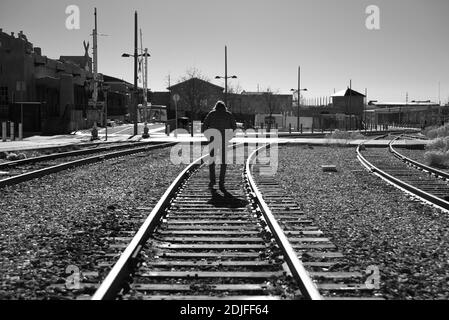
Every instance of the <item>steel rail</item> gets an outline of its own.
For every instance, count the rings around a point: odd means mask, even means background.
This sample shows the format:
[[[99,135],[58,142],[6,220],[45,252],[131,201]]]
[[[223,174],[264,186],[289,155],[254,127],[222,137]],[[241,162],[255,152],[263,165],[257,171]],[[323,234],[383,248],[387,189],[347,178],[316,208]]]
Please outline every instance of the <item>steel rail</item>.
[[[146,151],[150,150],[163,148],[171,146],[175,144],[174,142],[172,143],[166,143],[135,148],[128,149],[95,156],[72,161],[32,171],[0,180],[0,188],[10,185],[16,184],[36,178],[44,176],[49,174],[76,167],[118,157],[123,156],[129,155]]]
[[[182,183],[200,166],[202,162],[208,155],[206,155],[193,162],[182,171],[172,183],[163,195],[158,202],[137,232],[118,260],[95,293],[91,300],[111,300],[115,298],[117,294],[122,288],[125,281],[129,276],[136,262],[136,258],[141,249],[146,242],[164,214],[172,199]]]
[[[91,154],[105,151],[109,151],[125,149],[131,147],[137,147],[147,145],[156,145],[156,142],[136,142],[134,143],[126,143],[122,145],[108,146],[104,146],[97,148],[92,148],[80,150],[76,150],[39,156],[30,158],[13,161],[4,162],[0,164],[0,170],[22,165],[27,164],[34,163],[42,161],[51,160],[72,156],[78,156]],[[56,148],[62,148],[61,146]]]
[[[401,160],[405,162],[407,162],[416,166],[433,174],[442,178],[447,179],[449,180],[449,173],[444,172],[432,167],[423,164],[419,162],[405,156],[401,154],[395,149],[394,150],[393,144],[396,140],[400,138],[401,137],[398,137],[394,139],[389,143],[389,149],[393,154],[395,156]]]
[[[167,189],[128,245],[93,296],[91,300],[111,300],[115,298],[117,294],[123,287],[124,283],[131,273],[132,269],[135,264],[137,255],[140,251],[160,221],[166,210],[169,206],[182,183],[198,168],[209,155],[204,155],[190,164],[181,172]],[[231,145],[229,148],[235,148],[242,143]]]
[[[377,174],[394,185],[399,187],[414,195],[419,197],[431,203],[441,207],[449,211],[449,202],[435,196],[422,190],[407,183],[391,175],[380,169],[375,166],[365,158],[363,156],[360,151],[361,144],[356,149],[357,153],[357,157],[361,163],[365,165],[371,171]]]
[[[273,236],[284,255],[284,258],[294,278],[298,284],[302,293],[306,299],[317,300],[323,300],[316,286],[301,262],[298,258],[296,253],[278,223],[265,201],[255,182],[251,172],[252,163],[256,160],[256,156],[259,152],[261,150],[265,148],[270,148],[270,144],[267,145],[263,146],[253,152],[248,158],[246,163],[245,172],[251,189],[254,194],[253,198],[257,203],[262,212],[266,222],[270,229]]]
[[[182,171],[169,187],[148,216],[120,257],[93,296],[91,300],[110,300],[114,299],[123,287],[125,282],[131,274],[136,262],[136,257],[159,223],[165,212],[169,206],[182,183],[199,167],[209,155],[205,155],[192,163]],[[261,208],[267,222],[280,248],[283,249],[284,257],[291,270],[293,277],[297,280],[302,292],[306,298],[316,300],[321,300],[321,296],[313,282],[297,257],[296,254],[272,214],[257,188],[250,172],[250,161],[247,161],[245,167],[245,175],[256,198],[257,203]],[[254,156],[261,149],[257,149],[250,157]],[[236,145],[230,147],[236,147]]]

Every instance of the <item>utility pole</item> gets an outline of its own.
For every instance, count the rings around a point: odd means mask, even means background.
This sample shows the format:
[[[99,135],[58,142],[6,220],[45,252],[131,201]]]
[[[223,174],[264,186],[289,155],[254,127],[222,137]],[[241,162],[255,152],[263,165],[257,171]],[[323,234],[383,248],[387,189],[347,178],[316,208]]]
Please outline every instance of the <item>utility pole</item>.
[[[143,116],[145,119],[146,107],[147,107],[146,100],[145,79],[145,73],[143,68],[145,68],[145,60],[142,58],[141,57],[140,64],[140,70],[142,77],[141,84],[142,82],[143,92],[143,97],[142,108]],[[144,52],[143,48],[143,44],[142,29],[139,29],[140,35],[140,53],[142,56]]]
[[[147,121],[147,112],[148,94],[148,48],[145,48],[145,66],[144,85],[144,92],[145,116],[145,121]],[[150,107],[150,112],[151,110],[151,105]]]
[[[368,99],[368,91],[366,87],[365,90],[365,96],[364,111],[364,120],[365,130],[366,132],[366,126],[367,124],[366,121],[367,123],[366,118],[366,111]]]
[[[298,66],[298,95],[297,118],[297,129],[299,133],[300,127],[300,99],[301,95],[300,82],[300,66]]]
[[[94,21],[93,40],[93,93],[92,98],[95,109],[97,107],[98,93],[98,64],[97,37],[97,11],[95,7],[94,12]]]
[[[138,92],[137,73],[138,46],[138,18],[137,11],[135,11],[135,17],[134,48],[134,99],[133,103],[134,107],[134,112],[133,116],[134,124],[134,133],[135,137],[138,133],[137,116]]]
[[[227,46],[225,46],[225,103],[226,107],[228,106],[227,103],[227,78],[228,80],[227,73]]]
[[[351,112],[352,108],[352,102],[351,104],[352,96],[352,80],[350,80],[350,84],[349,99],[349,113],[350,111]],[[349,130],[353,129],[352,128],[352,114],[350,113],[350,127]]]
[[[169,72],[168,77],[168,88],[170,93],[169,94],[170,99],[169,100],[169,105],[168,107],[170,111],[171,107],[172,100],[171,89],[171,77]],[[177,116],[177,110],[175,110],[176,124],[176,130],[177,128],[177,121],[178,123]],[[168,110],[167,112],[167,118],[168,116]],[[151,114],[150,112],[150,116],[151,118]]]

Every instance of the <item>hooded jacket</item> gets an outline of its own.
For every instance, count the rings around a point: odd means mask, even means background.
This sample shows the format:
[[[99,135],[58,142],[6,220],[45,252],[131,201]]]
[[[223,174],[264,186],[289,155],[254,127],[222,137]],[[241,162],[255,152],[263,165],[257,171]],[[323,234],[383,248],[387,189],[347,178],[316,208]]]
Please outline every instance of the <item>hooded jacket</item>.
[[[223,133],[226,129],[230,129],[234,130],[237,128],[235,120],[233,114],[229,112],[225,106],[221,104],[217,104],[214,108],[206,117],[204,121],[204,130],[211,129],[216,129]]]

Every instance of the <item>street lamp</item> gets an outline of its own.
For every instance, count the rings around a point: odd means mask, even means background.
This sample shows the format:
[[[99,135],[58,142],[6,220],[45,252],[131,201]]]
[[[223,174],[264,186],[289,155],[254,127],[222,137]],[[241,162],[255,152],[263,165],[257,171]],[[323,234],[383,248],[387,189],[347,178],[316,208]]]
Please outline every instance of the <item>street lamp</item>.
[[[148,64],[147,61],[147,57],[148,57],[152,56],[147,52],[147,50],[146,48],[144,53],[135,55],[127,53],[124,53],[120,56],[126,58],[131,57],[135,57],[133,58],[137,59],[137,57],[145,57],[145,74],[147,74],[147,68]],[[145,75],[144,96],[144,104],[141,105],[143,105],[145,104],[144,108],[145,116],[145,121],[146,119],[146,112],[147,104],[146,93],[147,87],[146,89],[146,84],[147,78],[146,80],[147,75]],[[136,92],[138,91],[137,88],[135,88]],[[136,84],[137,83],[137,79],[135,79]],[[136,109],[136,116],[137,114],[137,107]],[[135,77],[137,77],[136,74]]]
[[[137,11],[135,11],[135,15],[134,36],[134,55],[128,54],[126,53],[122,54],[122,57],[128,57],[133,56],[134,58],[134,89],[135,97],[138,92],[137,83],[137,69],[138,47],[138,37],[137,33],[138,27],[138,16]],[[138,133],[137,114],[137,98],[136,98],[133,104],[134,104],[134,113],[133,117],[134,127],[134,133],[135,137]]]
[[[120,56],[123,57],[134,57],[134,55],[126,53],[124,53]],[[150,57],[151,55],[148,53],[142,53],[144,54],[139,54],[137,55],[138,57],[142,56],[146,56]]]
[[[297,89],[298,95],[298,104],[297,109],[298,107],[297,118],[297,124],[298,130],[299,132],[300,120],[300,91],[309,91],[306,88],[302,89],[300,87],[300,66],[298,66],[298,85]],[[292,89],[290,90],[294,91],[296,90]]]
[[[225,79],[225,104],[227,107],[227,79],[235,79],[238,77],[234,75],[232,76],[228,76],[227,73],[227,46],[225,46],[225,76],[216,76],[215,79]]]
[[[148,52],[144,52],[146,53],[138,54],[122,53],[122,58],[126,58],[133,57],[134,59],[134,97],[136,101],[133,101],[134,107],[134,116],[133,114],[134,122],[134,135],[137,135],[137,99],[138,93],[139,91],[137,87],[137,58],[140,57],[151,57],[151,56]],[[148,106],[145,106],[145,110],[146,108]],[[147,66],[145,63],[145,67]]]

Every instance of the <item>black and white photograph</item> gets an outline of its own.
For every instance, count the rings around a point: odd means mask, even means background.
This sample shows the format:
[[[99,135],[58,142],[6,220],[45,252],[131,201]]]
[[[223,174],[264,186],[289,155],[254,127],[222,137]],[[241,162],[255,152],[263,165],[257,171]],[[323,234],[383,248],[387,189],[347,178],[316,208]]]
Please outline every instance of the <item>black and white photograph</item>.
[[[131,301],[163,307],[168,319],[280,318],[281,309],[297,310],[309,300],[368,301],[380,306],[389,301],[449,300],[449,1],[445,0],[102,0],[0,0],[0,305],[8,301]]]

